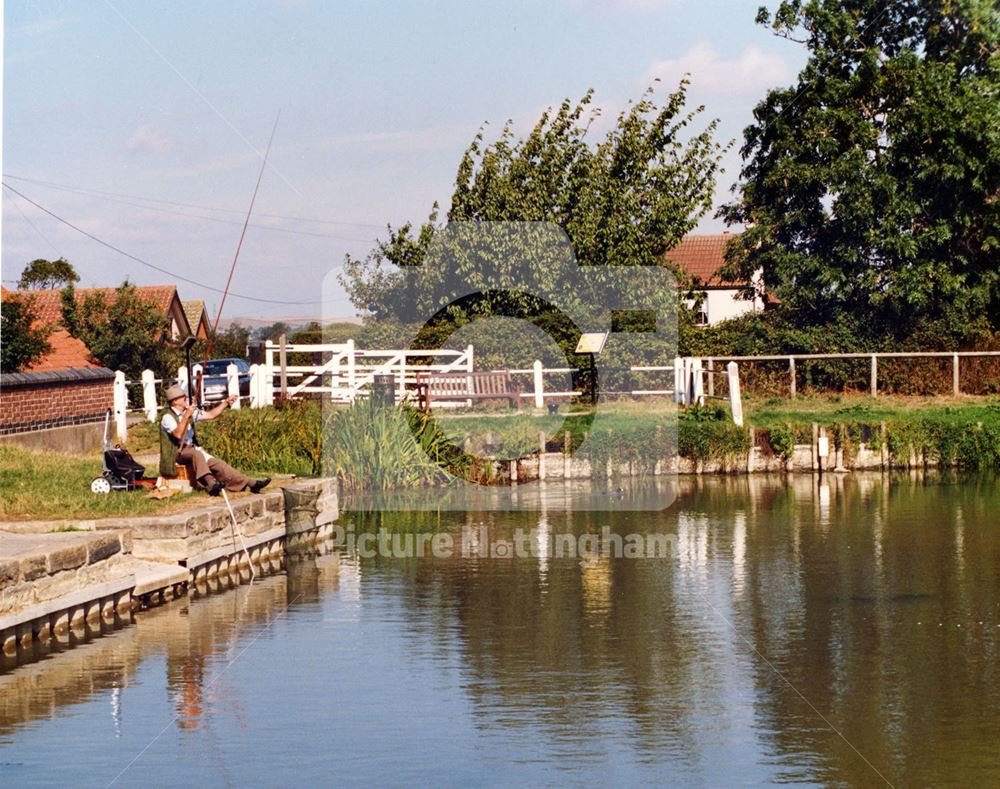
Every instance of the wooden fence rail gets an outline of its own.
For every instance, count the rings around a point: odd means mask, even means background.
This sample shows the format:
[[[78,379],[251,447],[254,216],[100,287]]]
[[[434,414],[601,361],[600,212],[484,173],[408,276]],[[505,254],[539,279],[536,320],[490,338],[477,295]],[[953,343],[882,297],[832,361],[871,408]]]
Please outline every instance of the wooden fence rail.
[[[259,408],[273,404],[276,392],[291,397],[317,393],[333,402],[351,402],[370,393],[377,375],[393,375],[396,402],[415,399],[419,374],[474,372],[474,346],[469,346],[463,351],[433,350],[357,350],[352,340],[342,344],[289,344],[283,341],[266,344],[264,364],[250,365],[249,408]],[[679,405],[703,404],[706,399],[728,399],[735,422],[742,424],[739,363],[786,362],[788,369],[789,397],[796,398],[798,363],[819,360],[870,360],[869,390],[872,397],[879,395],[879,359],[951,359],[953,396],[960,396],[960,367],[962,359],[1000,357],[1000,351],[960,351],[956,352],[898,352],[723,356],[675,358],[671,366],[632,366],[627,372],[652,375],[663,374],[667,380],[663,386],[627,387],[620,394],[631,396],[672,396]],[[145,370],[138,381],[129,381],[121,370],[115,375],[113,410],[118,441],[127,439],[127,415],[133,412],[142,412],[147,420],[154,421],[159,408],[158,386],[176,382],[187,388],[189,370],[181,365],[174,380],[156,378],[153,371]],[[537,408],[585,394],[566,385],[567,376],[578,371],[572,367],[547,368],[537,359],[530,368],[502,371],[526,379],[519,396]],[[239,376],[236,365],[230,365],[226,374],[228,394],[240,395]],[[319,360],[307,365],[288,363],[290,354],[311,354]],[[129,407],[129,386],[141,386],[141,407]],[[727,397],[716,398],[716,377],[726,382]],[[193,382],[201,375],[201,364],[192,365]],[[545,386],[552,376],[559,376],[559,383],[553,389]],[[726,361],[725,370],[715,369]]]
[[[857,353],[805,354],[747,356],[724,356],[704,357],[711,368],[716,361],[730,361],[754,363],[759,362],[784,362],[788,363],[789,379],[789,396],[794,399],[797,395],[796,379],[797,373],[797,363],[801,361],[864,359],[870,360],[869,391],[872,397],[878,396],[878,359],[914,359],[927,358],[950,359],[952,363],[952,393],[956,398],[961,394],[960,381],[960,360],[964,358],[992,358],[1000,357],[1000,351],[959,351],[957,352],[891,352]]]

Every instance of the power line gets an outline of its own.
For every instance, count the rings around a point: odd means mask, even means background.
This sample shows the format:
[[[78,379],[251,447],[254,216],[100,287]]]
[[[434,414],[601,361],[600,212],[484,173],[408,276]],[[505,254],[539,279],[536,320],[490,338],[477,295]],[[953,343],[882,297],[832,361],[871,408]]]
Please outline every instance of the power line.
[[[35,232],[38,235],[61,257],[62,257],[60,250],[44,235],[25,213],[21,207],[13,198],[8,195],[4,195],[7,199],[16,209],[25,221]]]
[[[56,189],[104,197],[124,198],[134,200],[140,200],[179,207],[213,211],[242,215],[243,211],[237,209],[182,202],[122,193],[112,192],[85,187],[24,177],[8,173],[3,173],[4,178],[15,180]],[[384,230],[386,226],[378,224],[329,220],[278,214],[258,213],[257,216],[274,219],[340,226],[370,228]]]
[[[144,210],[178,216],[190,219],[203,220],[217,223],[242,227],[244,222],[205,215],[194,214],[160,207],[145,205],[114,197],[88,194],[83,190],[76,189],[69,187],[49,187],[74,194],[79,194],[84,196],[93,197],[117,204],[131,206]],[[303,236],[332,239],[355,243],[368,244],[377,243],[377,239],[362,239],[346,237],[331,234],[308,231],[303,231],[254,223],[249,225],[255,229]]]
[[[137,28],[109,0],[105,0],[106,4],[132,31],[136,35],[232,130],[259,158],[263,155],[254,145],[175,65]],[[271,169],[300,197],[305,197],[302,193],[279,169],[271,165]]]
[[[31,199],[5,182],[2,186],[32,205],[58,221],[99,244],[129,259],[142,265],[168,275],[173,278],[218,293],[223,293],[223,290],[182,276],[174,272],[151,263],[131,254],[83,229],[65,219]],[[311,306],[322,305],[321,301],[290,301],[267,299],[234,293],[230,293],[232,296],[255,302],[299,306]]]

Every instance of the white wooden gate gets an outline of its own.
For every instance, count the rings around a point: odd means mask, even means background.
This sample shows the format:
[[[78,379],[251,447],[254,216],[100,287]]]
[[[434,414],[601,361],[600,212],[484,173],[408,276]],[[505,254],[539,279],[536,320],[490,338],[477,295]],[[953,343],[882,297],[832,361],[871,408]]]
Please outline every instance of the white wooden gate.
[[[334,402],[351,402],[370,393],[377,375],[393,375],[397,402],[415,396],[417,373],[473,372],[474,350],[470,344],[465,350],[356,350],[353,339],[341,344],[283,344],[268,341],[265,346],[265,361],[262,367],[263,389],[270,393],[270,402],[278,392],[290,398],[307,393],[321,393]],[[309,353],[320,357],[314,364],[288,364],[288,355],[298,353]]]

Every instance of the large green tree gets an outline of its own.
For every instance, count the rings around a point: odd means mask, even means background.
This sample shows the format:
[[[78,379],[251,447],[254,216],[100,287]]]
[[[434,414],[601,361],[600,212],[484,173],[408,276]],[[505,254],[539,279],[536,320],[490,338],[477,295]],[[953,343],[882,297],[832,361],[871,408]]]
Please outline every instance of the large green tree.
[[[289,335],[292,333],[292,327],[287,323],[282,321],[278,321],[273,324],[259,328],[254,331],[254,336],[261,341],[265,341],[278,342],[282,334]]]
[[[685,109],[687,80],[661,102],[652,88],[618,117],[614,127],[598,140],[590,131],[600,112],[591,108],[590,91],[579,102],[564,101],[557,109],[544,112],[527,137],[517,140],[510,121],[490,144],[480,130],[461,159],[446,219],[452,228],[465,223],[553,223],[567,235],[576,260],[583,266],[659,265],[663,254],[693,227],[710,207],[722,148],[714,139],[715,120],[699,131],[690,129],[704,108]],[[408,224],[393,231],[363,260],[348,257],[342,281],[354,305],[377,318],[422,319],[448,299],[447,277],[427,277],[415,290],[404,269],[422,265],[442,235],[437,204],[426,223],[416,229]],[[512,265],[532,265],[532,256],[550,240],[543,232],[533,237],[527,224],[519,240],[495,233],[485,241],[493,260],[510,260]],[[470,238],[459,235],[449,242],[456,275],[489,292],[490,279],[463,247]],[[522,255],[511,254],[514,245]]]
[[[810,56],[795,85],[770,91],[754,110],[755,122],[744,131],[742,179],[735,200],[722,211],[728,220],[748,227],[729,249],[730,273],[749,280],[757,269],[763,271],[762,283],[802,325],[854,318],[875,334],[903,339],[915,332],[940,345],[972,340],[976,333],[1000,327],[1000,19],[995,0],[785,0],[772,15],[762,8],[757,19],[776,34],[807,46]]]
[[[20,289],[52,289],[67,286],[78,282],[80,278],[72,265],[63,258],[52,261],[45,259],[36,259],[27,264],[21,275],[18,285]]]
[[[245,358],[247,354],[247,348],[250,340],[251,330],[238,323],[233,323],[227,329],[216,334],[212,344],[212,356],[216,358]],[[193,358],[203,358],[202,354],[195,354]]]
[[[92,293],[82,300],[77,299],[72,284],[62,291],[62,320],[70,334],[84,342],[97,360],[110,369],[121,370],[136,381],[144,369],[150,369],[159,375],[165,374],[177,365],[177,351],[169,345],[169,320],[156,305],[141,298],[135,287],[126,281],[116,289],[113,299],[107,299],[99,292]]]
[[[51,327],[33,327],[34,317],[30,298],[9,295],[4,297],[0,306],[0,370],[6,374],[21,371],[50,350],[47,338]]]

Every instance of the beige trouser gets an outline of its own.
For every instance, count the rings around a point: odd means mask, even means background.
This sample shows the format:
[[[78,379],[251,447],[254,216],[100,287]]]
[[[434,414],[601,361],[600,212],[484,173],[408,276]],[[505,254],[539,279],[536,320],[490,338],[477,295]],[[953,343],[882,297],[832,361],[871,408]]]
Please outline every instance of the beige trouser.
[[[201,448],[188,446],[179,450],[176,458],[178,463],[182,463],[191,467],[195,479],[199,481],[206,475],[210,474],[223,484],[229,492],[238,492],[247,488],[254,481],[236,470],[223,461],[211,455]]]

